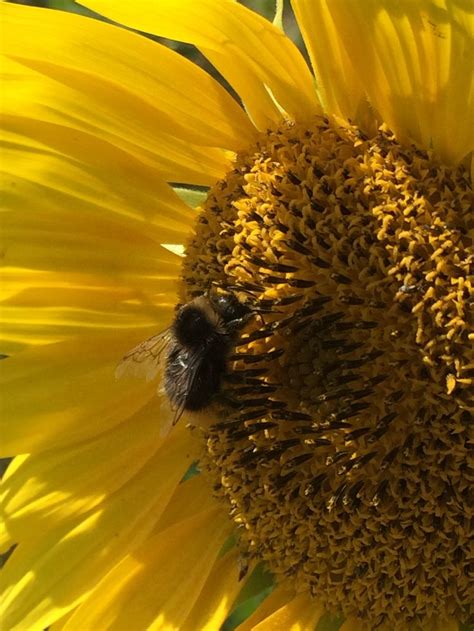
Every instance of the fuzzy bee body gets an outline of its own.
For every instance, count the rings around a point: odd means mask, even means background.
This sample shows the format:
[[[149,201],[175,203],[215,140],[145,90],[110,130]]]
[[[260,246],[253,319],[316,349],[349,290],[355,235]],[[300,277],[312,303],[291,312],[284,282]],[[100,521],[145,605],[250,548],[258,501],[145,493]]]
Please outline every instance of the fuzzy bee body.
[[[163,332],[143,342],[126,354],[117,367],[116,375],[120,377],[127,374],[146,377],[149,381],[157,376],[163,364],[163,387],[175,411],[174,424],[179,419],[184,410],[194,412],[202,410],[209,406],[221,389],[222,381],[227,369],[227,361],[239,333],[252,314],[252,310],[238,300],[232,292],[220,294],[209,292],[178,308],[173,324]]]

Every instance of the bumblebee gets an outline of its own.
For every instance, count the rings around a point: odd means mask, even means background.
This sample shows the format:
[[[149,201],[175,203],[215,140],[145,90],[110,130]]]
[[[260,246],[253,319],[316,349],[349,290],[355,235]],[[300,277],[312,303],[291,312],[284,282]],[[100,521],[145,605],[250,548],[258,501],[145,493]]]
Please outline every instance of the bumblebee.
[[[117,367],[116,374],[118,378],[128,374],[144,377],[148,380],[153,380],[164,367],[163,387],[175,412],[174,425],[185,410],[193,412],[200,411],[209,406],[221,389],[223,378],[227,370],[228,359],[241,330],[253,315],[253,309],[239,301],[233,292],[218,293],[212,290],[178,307],[174,321],[169,328],[141,343],[126,354]]]

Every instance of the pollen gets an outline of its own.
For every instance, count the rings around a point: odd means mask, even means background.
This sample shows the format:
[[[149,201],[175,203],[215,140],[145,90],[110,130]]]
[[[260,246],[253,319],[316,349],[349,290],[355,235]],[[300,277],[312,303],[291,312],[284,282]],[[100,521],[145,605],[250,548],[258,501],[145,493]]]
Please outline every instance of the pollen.
[[[400,145],[386,127],[369,139],[357,129],[318,116],[309,124],[286,123],[261,135],[255,145],[236,159],[233,171],[212,188],[201,210],[184,262],[184,290],[187,300],[217,284],[236,292],[240,300],[255,308],[255,316],[240,337],[230,360],[215,424],[203,432],[203,461],[217,494],[226,502],[247,553],[265,561],[278,579],[290,582],[297,591],[308,590],[333,613],[358,616],[369,629],[443,631],[451,618],[467,622],[473,619],[474,434],[473,421],[472,284],[472,195],[466,170],[443,167],[426,151]]]

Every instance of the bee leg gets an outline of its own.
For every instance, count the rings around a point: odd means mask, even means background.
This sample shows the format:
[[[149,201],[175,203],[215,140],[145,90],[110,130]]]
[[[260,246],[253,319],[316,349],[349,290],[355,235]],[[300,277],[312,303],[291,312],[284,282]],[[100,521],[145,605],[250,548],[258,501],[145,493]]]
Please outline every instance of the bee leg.
[[[222,406],[222,407],[234,409],[240,409],[243,407],[241,402],[236,399],[229,394],[222,392],[218,392],[214,398],[215,402]]]
[[[228,331],[238,331],[243,328],[246,323],[251,320],[254,315],[252,312],[230,321],[226,324]]]

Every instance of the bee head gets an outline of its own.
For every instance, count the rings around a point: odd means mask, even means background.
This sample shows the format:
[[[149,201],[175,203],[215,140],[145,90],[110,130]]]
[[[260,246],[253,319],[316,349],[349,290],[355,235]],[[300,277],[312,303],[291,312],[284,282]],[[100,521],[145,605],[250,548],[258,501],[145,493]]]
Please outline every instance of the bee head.
[[[209,299],[213,308],[220,318],[226,325],[233,324],[233,323],[243,325],[251,314],[253,309],[239,301],[237,297],[232,292],[220,293],[210,292]]]

